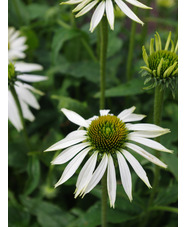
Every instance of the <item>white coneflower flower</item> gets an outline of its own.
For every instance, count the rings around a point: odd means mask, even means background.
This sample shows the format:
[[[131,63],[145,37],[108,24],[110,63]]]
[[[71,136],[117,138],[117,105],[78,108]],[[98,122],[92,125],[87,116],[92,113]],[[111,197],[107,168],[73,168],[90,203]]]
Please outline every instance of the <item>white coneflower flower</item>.
[[[8,82],[10,87],[13,86],[17,94],[20,103],[24,118],[32,122],[35,118],[31,111],[30,112],[29,106],[33,108],[38,109],[40,108],[39,104],[32,92],[42,95],[43,93],[32,86],[23,82],[37,82],[42,81],[48,79],[46,78],[48,77],[39,75],[27,74],[29,72],[42,70],[43,68],[42,66],[38,64],[19,62],[17,62],[14,64],[10,62],[8,66]],[[18,131],[22,130],[23,128],[19,114],[18,108],[15,101],[10,88],[8,91],[8,117],[10,121]]]
[[[85,14],[89,11],[94,7],[96,7],[96,8],[92,16],[90,26],[90,30],[92,33],[101,20],[104,14],[105,13],[111,29],[114,30],[114,8],[116,4],[122,11],[125,14],[131,19],[143,25],[143,23],[122,0],[74,0],[70,0],[68,1],[60,3],[63,4],[68,4],[72,5],[74,4],[78,4],[73,10],[72,12],[78,12],[75,17],[79,17]],[[140,8],[148,9],[152,9],[152,8],[145,5],[136,0],[124,0],[127,2],[131,4]]]
[[[116,196],[116,176],[115,167],[113,159],[118,161],[119,168],[122,184],[125,191],[130,200],[132,200],[132,187],[131,174],[127,162],[130,164],[136,173],[144,182],[149,188],[151,187],[145,171],[138,161],[130,152],[131,150],[139,154],[155,164],[165,168],[168,167],[164,163],[141,147],[140,144],[164,152],[173,152],[159,143],[149,138],[154,138],[169,132],[171,130],[162,128],[153,124],[131,124],[131,122],[142,120],[146,115],[134,114],[135,107],[132,107],[123,111],[117,116],[109,114],[109,110],[100,110],[100,116],[95,116],[87,120],[86,120],[76,113],[66,109],[61,109],[68,119],[80,127],[66,136],[67,137],[51,146],[45,151],[52,151],[61,149],[65,149],[52,162],[52,164],[62,164],[71,160],[65,169],[61,177],[55,186],[59,186],[69,179],[76,171],[86,156],[90,156],[89,157],[79,174],[76,185],[75,198],[79,195],[83,196],[92,190],[100,181],[106,170],[107,172],[107,188],[111,207],[114,207]]]
[[[23,52],[27,49],[27,45],[25,45],[26,39],[26,37],[22,36],[20,36],[20,31],[14,29],[16,28],[13,27],[9,27],[8,30],[8,57],[9,61],[11,61],[17,59],[22,59],[26,57],[25,53]]]

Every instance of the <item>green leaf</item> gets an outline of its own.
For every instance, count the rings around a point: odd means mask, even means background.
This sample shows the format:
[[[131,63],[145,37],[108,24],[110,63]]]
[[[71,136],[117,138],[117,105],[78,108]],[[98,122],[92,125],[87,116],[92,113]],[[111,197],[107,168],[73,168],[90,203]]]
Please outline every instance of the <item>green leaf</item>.
[[[130,81],[125,83],[112,88],[106,90],[105,95],[107,97],[115,97],[135,95],[141,94],[146,92],[143,88],[143,80],[139,79],[134,79]],[[100,93],[96,93],[95,97],[98,98],[100,95]]]
[[[23,205],[28,211],[30,213],[36,216],[39,224],[43,227],[63,227],[68,226],[68,224],[75,218],[70,213],[65,211],[56,205],[53,204],[49,202],[43,201],[39,199],[32,199],[27,197],[23,197],[22,195],[21,200]]]
[[[30,16],[30,19],[35,20],[33,19],[42,18],[44,14],[45,14],[49,7],[47,5],[43,4],[32,3],[27,6]]]
[[[55,62],[58,56],[60,50],[63,46],[65,42],[65,41],[70,40],[76,37],[80,36],[81,33],[78,30],[65,28],[60,28],[62,29],[58,29],[55,33],[52,41],[52,59],[53,63]]]

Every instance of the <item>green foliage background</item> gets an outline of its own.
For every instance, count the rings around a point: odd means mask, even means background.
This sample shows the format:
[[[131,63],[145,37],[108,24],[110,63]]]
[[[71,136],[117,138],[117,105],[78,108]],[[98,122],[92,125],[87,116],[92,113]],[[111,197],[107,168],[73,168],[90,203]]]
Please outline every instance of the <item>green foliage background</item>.
[[[48,76],[48,80],[33,85],[46,94],[38,98],[41,107],[40,111],[32,110],[37,119],[33,123],[25,122],[33,151],[29,152],[22,133],[18,133],[10,123],[9,126],[9,227],[95,227],[100,225],[100,205],[101,189],[100,184],[82,199],[80,198],[74,199],[73,194],[78,172],[63,185],[54,190],[54,185],[59,178],[66,165],[51,166],[50,162],[58,152],[42,152],[48,147],[64,137],[77,127],[66,119],[59,109],[66,108],[76,111],[86,119],[98,113],[99,109],[99,68],[98,55],[99,51],[98,32],[98,27],[93,34],[89,32],[89,27],[91,12],[76,20],[71,12],[73,7],[65,5],[59,6],[60,0],[12,0],[8,2],[9,12],[9,26],[13,26],[20,31],[27,39],[26,61],[41,64],[44,68],[42,75]],[[173,35],[173,40],[177,40],[177,3],[167,8],[161,6],[154,0],[144,0],[143,3],[152,6],[154,10],[148,11],[138,9],[137,14],[145,23],[144,27],[137,25],[134,40],[134,48],[132,52],[132,64],[129,71],[132,80],[127,80],[126,76],[131,26],[131,20],[119,14],[116,19],[114,31],[109,31],[108,56],[106,86],[106,108],[111,109],[111,113],[118,114],[124,109],[136,105],[136,113],[146,114],[147,118],[143,122],[153,123],[153,90],[144,90],[143,79],[140,75],[140,68],[143,64],[141,50],[142,44],[148,46],[150,39],[157,30],[165,43],[169,30]],[[173,154],[162,153],[161,159],[169,166],[167,170],[161,169],[159,186],[157,195],[150,209],[150,219],[146,226],[177,227],[177,183],[178,179],[177,138],[178,111],[177,94],[174,100],[170,91],[166,91],[163,113],[162,126],[169,128],[172,132],[161,137],[161,143],[168,148],[174,150]],[[131,168],[133,183],[133,202],[130,203],[124,192],[118,177],[116,208],[108,210],[108,217],[109,227],[116,226],[123,226],[132,227],[141,226],[146,215],[148,201],[151,190],[147,188]],[[154,165],[145,160],[141,157],[137,156],[146,171],[151,183],[153,179]],[[148,149],[151,153],[155,152]]]

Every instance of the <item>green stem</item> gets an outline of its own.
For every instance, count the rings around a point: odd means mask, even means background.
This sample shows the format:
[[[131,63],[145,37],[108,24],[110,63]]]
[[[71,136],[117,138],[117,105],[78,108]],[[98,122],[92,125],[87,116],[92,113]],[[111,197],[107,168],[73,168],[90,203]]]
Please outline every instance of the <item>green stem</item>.
[[[14,86],[10,86],[10,90],[12,94],[16,104],[18,111],[22,126],[23,126],[23,130],[22,130],[25,140],[26,143],[29,150],[30,151],[32,150],[30,144],[28,136],[26,130],[25,123],[24,119],[23,114],[19,100],[15,89]]]
[[[134,21],[132,21],[131,28],[130,36],[129,47],[127,60],[126,71],[126,75],[127,81],[131,80],[132,78],[131,70],[132,66],[132,62],[134,50],[135,35],[136,29],[136,22]],[[137,7],[134,7],[134,10],[133,10],[136,15],[137,12]]]
[[[100,69],[100,109],[104,109],[105,107],[105,88],[106,70],[107,50],[108,38],[108,23],[106,17],[107,16],[104,16],[101,22],[100,27]],[[102,210],[101,217],[102,227],[106,227],[107,225],[107,181],[106,172],[103,177],[101,182],[102,186]]]
[[[91,48],[87,42],[84,38],[81,38],[81,41],[83,45],[87,51],[87,52],[94,62],[98,62],[98,61],[93,52]]]
[[[164,91],[161,87],[160,84],[158,87],[157,85],[155,89],[154,104],[154,124],[159,125],[160,127],[162,117],[163,103],[164,95]],[[151,207],[156,194],[159,182],[160,172],[160,168],[159,166],[155,166],[154,175],[154,179],[152,184],[152,188],[148,205],[148,210],[145,218],[143,221],[143,222],[142,226],[146,226],[146,225],[148,222],[150,215],[150,207]],[[157,150],[155,156],[158,158],[160,158],[160,152],[158,151]],[[160,141],[159,137],[155,139],[158,143]]]
[[[102,225],[100,226],[105,227],[107,226],[107,178],[106,171],[103,177],[101,182],[102,186],[102,210],[101,221]]]
[[[100,109],[104,109],[105,107],[105,87],[106,69],[106,63],[107,53],[108,35],[108,23],[105,15],[102,20],[100,26],[101,24],[100,31]]]

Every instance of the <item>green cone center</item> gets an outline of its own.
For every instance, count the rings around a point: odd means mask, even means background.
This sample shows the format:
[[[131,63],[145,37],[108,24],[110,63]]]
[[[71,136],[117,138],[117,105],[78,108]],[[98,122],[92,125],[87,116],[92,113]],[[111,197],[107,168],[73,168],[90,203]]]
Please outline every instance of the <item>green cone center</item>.
[[[121,121],[118,117],[110,115],[105,115],[107,116],[101,116],[96,119],[92,121],[88,129],[88,133],[90,143],[93,148],[102,153],[106,152],[109,153],[113,153],[117,151],[118,149],[122,148],[126,140],[128,133],[124,122]]]
[[[151,54],[148,59],[149,67],[152,71],[155,70],[157,70],[159,64],[162,58],[163,58],[163,62],[160,73],[160,77],[163,76],[164,72],[171,66],[176,62],[178,62],[178,57],[176,53],[166,50],[160,50]],[[174,68],[176,69],[178,66],[178,65]]]

